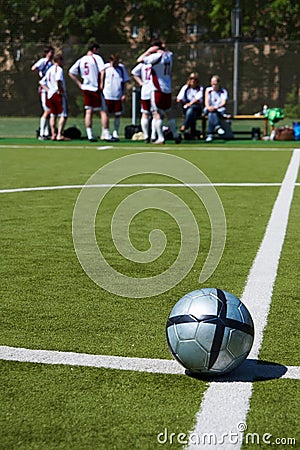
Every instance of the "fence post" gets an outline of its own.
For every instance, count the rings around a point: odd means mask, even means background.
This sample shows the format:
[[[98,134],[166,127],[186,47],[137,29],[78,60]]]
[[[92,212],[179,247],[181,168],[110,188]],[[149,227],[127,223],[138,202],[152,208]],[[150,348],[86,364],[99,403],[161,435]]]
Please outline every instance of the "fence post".
[[[135,125],[136,125],[137,121],[137,90],[135,86],[133,86],[132,91],[132,124]]]

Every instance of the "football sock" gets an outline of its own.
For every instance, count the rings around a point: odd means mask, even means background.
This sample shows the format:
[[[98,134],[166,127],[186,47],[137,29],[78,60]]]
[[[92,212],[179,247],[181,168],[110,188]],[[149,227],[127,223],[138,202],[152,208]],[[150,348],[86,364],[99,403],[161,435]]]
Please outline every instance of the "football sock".
[[[47,119],[46,119],[43,117],[41,117],[40,120],[40,133],[39,131],[40,136],[45,136],[45,130]]]
[[[148,130],[149,122],[148,118],[142,117],[141,120],[141,126],[144,136],[145,139],[149,138],[148,137]]]
[[[93,137],[92,128],[88,127],[86,129],[87,137],[88,139],[92,139]]]
[[[158,138],[158,140],[164,140],[163,130],[162,127],[163,123],[162,119],[153,119],[155,130],[157,134]]]
[[[115,117],[114,122],[114,129],[118,134],[120,123],[120,117]]]

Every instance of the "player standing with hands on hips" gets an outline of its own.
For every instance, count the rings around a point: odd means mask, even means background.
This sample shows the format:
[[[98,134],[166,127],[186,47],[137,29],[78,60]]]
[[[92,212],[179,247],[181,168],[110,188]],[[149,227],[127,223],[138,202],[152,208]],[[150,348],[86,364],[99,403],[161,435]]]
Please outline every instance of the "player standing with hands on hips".
[[[69,76],[78,86],[82,91],[84,100],[85,118],[85,124],[87,137],[90,142],[96,142],[97,138],[93,134],[93,113],[100,110],[101,122],[102,120],[102,134],[106,140],[111,140],[111,136],[108,127],[108,116],[105,110],[104,100],[101,94],[101,72],[104,67],[104,62],[102,58],[98,53],[100,47],[96,41],[89,44],[87,54],[78,59],[71,67],[69,70]]]
[[[131,71],[132,76],[141,88],[141,126],[145,141],[150,142],[149,130],[150,126],[151,118],[151,103],[152,81],[152,65],[150,64],[138,63]],[[153,139],[155,140],[155,131],[152,134]]]
[[[152,68],[152,82],[151,105],[153,116],[153,125],[158,137],[154,144],[164,144],[165,142],[163,131],[163,120],[166,113],[168,117],[168,123],[174,137],[175,143],[180,143],[181,139],[176,128],[176,122],[172,110],[172,81],[171,77],[173,62],[173,53],[167,50],[164,43],[159,40],[154,40],[149,49],[144,52],[137,60],[138,63],[142,62],[146,64],[151,64]]]

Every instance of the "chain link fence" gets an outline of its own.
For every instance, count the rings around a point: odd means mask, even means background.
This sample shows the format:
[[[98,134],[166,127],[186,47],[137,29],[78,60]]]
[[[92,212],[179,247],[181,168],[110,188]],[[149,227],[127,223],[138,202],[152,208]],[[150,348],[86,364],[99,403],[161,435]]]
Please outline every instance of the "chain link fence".
[[[238,114],[252,114],[261,110],[263,104],[273,107],[279,107],[284,108],[293,93],[295,101],[299,103],[300,81],[300,49],[299,42],[273,43],[249,43],[241,42],[239,46],[238,83]],[[35,116],[40,114],[41,109],[37,92],[38,81],[37,74],[31,71],[31,67],[43,54],[43,46],[33,43],[29,43],[22,48],[11,48],[8,52],[5,45],[0,43],[0,116]],[[228,106],[228,112],[233,112],[233,76],[234,44],[230,42],[226,43],[171,44],[167,47],[174,52],[173,85],[174,99],[180,88],[185,82],[190,72],[198,71],[202,86],[208,86],[212,74],[218,74],[221,78],[221,84],[228,89],[230,98]],[[76,117],[82,115],[83,109],[83,101],[80,91],[67,75],[67,71],[76,59],[86,53],[87,47],[78,45],[65,45],[62,49],[64,56],[64,67],[66,76],[69,110],[69,116]],[[106,62],[111,53],[117,53],[129,72],[136,65],[136,59],[145,48],[137,48],[133,49],[128,46],[118,45],[102,45],[100,52]],[[132,89],[135,85],[133,78],[128,85],[124,116],[129,118],[132,113]]]

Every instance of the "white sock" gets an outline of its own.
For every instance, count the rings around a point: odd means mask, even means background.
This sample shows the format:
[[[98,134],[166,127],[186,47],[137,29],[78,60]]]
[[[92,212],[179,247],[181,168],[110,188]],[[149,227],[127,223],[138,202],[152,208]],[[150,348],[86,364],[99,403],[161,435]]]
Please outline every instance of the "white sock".
[[[46,123],[47,119],[46,119],[42,116],[40,119],[40,130],[39,132],[40,136],[45,136],[45,131]]]
[[[156,133],[154,120],[152,120],[151,123],[151,140],[156,140]]]
[[[163,123],[162,119],[155,119],[153,120],[154,124],[155,130],[157,134],[158,138],[158,140],[164,140],[163,130],[162,125],[163,127]]]
[[[86,129],[87,137],[88,139],[92,139],[93,137],[92,129],[91,127],[87,127]]]
[[[149,119],[147,118],[142,117],[141,120],[141,126],[144,136],[145,139],[148,139],[148,133]]]

